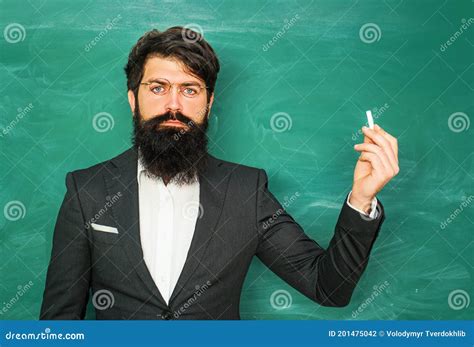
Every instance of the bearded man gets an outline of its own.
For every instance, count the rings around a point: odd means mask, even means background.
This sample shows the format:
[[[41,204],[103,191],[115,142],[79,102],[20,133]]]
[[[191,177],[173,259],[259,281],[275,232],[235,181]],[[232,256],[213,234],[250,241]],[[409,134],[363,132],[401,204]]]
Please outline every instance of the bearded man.
[[[155,30],[145,33],[131,50],[125,70],[127,78],[128,100],[133,116],[133,147],[116,157],[88,168],[68,173],[66,179],[67,190],[56,224],[40,319],[84,319],[90,297],[98,319],[240,319],[239,305],[243,284],[252,260],[256,256],[279,277],[320,306],[345,307],[368,263],[369,255],[385,217],[383,206],[375,196],[391,178],[398,173],[398,151],[396,139],[378,126],[373,129],[363,128],[365,140],[355,148],[362,153],[355,166],[353,186],[343,203],[331,242],[326,250],[307,235],[268,189],[268,178],[265,170],[220,160],[208,153],[206,132],[214,97],[214,90],[220,66],[215,52],[200,34],[183,27],[174,27],[162,32]]]

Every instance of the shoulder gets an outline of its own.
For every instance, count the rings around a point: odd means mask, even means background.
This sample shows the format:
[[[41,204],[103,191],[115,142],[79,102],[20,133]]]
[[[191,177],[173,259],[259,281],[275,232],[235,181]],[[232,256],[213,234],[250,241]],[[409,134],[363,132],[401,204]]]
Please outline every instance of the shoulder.
[[[130,166],[137,165],[137,154],[136,150],[132,147],[119,154],[114,157],[85,168],[77,169],[67,174],[72,178],[81,185],[99,180],[103,181],[103,175],[112,175],[115,168],[125,165]]]
[[[209,154],[210,161],[214,163],[214,165],[227,170],[235,176],[242,178],[251,177],[253,178],[258,177],[259,174],[265,174],[264,170],[260,168],[239,163],[223,160],[213,156]]]

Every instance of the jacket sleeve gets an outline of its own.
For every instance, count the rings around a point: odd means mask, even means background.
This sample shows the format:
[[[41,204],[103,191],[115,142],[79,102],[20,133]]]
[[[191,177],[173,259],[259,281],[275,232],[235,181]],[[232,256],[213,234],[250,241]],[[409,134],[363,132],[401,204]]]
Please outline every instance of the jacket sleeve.
[[[54,233],[51,258],[47,273],[46,283],[40,315],[40,319],[84,319],[88,300],[90,279],[90,251],[84,219],[74,178],[72,173],[68,173],[66,177],[66,184],[67,190],[56,223]]]
[[[384,219],[384,212],[382,204],[378,201],[377,209],[379,213],[376,219],[367,218],[348,206],[345,200],[336,225],[334,234],[327,249],[323,249],[313,240],[306,235],[300,226],[284,209],[268,189],[268,179],[264,170],[260,170],[257,191],[257,227],[259,235],[259,243],[257,251],[257,255],[261,261],[275,273],[293,287],[312,300],[324,306],[333,306],[342,307],[348,304],[358,281],[366,268],[371,250]]]

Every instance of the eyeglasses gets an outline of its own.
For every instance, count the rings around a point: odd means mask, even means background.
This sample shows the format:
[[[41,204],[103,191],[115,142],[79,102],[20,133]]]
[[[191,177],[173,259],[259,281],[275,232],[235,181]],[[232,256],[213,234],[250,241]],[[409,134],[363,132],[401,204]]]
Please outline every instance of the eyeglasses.
[[[173,86],[176,85],[180,94],[188,98],[195,98],[199,96],[203,90],[207,89],[207,87],[203,86],[196,82],[172,83],[166,79],[159,78],[148,82],[141,82],[140,85],[145,85],[149,87],[149,91],[155,95],[159,96],[163,96],[168,94]]]

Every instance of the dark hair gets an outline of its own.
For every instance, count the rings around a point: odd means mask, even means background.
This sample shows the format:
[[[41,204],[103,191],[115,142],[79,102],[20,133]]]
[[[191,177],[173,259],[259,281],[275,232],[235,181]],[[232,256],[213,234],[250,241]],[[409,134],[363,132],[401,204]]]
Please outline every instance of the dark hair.
[[[154,29],[144,34],[137,42],[131,50],[125,67],[125,71],[127,78],[127,88],[137,94],[140,83],[143,77],[144,66],[148,58],[155,56],[166,58],[173,58],[183,63],[188,72],[204,81],[208,91],[208,99],[214,91],[217,75],[220,69],[220,65],[217,57],[211,46],[206,42],[201,34],[188,28],[179,26],[175,26],[170,28],[163,32]]]

